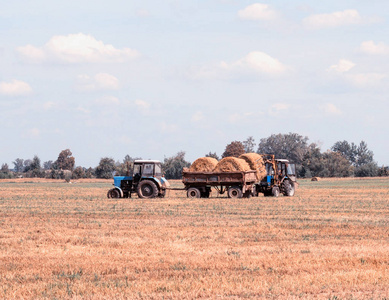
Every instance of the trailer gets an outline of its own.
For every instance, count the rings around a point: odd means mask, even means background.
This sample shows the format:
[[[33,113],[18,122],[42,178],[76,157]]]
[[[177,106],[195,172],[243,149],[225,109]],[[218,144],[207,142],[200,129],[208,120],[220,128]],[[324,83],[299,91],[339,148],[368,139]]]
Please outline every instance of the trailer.
[[[256,171],[226,172],[193,172],[183,171],[182,179],[188,198],[209,198],[212,187],[216,189],[220,194],[224,194],[226,191],[229,198],[233,198],[250,197],[256,193]]]

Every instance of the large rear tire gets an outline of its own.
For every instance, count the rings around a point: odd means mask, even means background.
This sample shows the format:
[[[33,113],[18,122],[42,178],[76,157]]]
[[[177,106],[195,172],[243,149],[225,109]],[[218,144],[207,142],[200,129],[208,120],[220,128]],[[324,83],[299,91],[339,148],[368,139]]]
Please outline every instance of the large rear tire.
[[[158,196],[158,189],[156,185],[153,181],[147,180],[142,180],[138,185],[137,192],[139,197],[142,198],[154,198]]]
[[[239,187],[235,186],[229,188],[227,194],[228,192],[228,197],[231,198],[242,198],[243,192],[242,194],[242,190]]]

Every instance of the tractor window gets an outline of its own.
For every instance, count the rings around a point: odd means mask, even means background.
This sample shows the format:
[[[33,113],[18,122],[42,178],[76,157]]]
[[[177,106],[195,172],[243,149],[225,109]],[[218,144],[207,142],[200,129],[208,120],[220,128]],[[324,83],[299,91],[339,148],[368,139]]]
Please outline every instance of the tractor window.
[[[143,176],[153,176],[153,175],[154,167],[153,169],[154,164],[144,164]]]
[[[140,176],[141,172],[141,165],[137,164],[134,165],[134,169],[133,173],[134,175],[139,174]]]
[[[161,165],[159,164],[155,164],[155,176],[161,176],[162,174]]]
[[[288,164],[287,167],[287,174],[290,175],[294,175],[296,174],[295,169],[295,164]]]

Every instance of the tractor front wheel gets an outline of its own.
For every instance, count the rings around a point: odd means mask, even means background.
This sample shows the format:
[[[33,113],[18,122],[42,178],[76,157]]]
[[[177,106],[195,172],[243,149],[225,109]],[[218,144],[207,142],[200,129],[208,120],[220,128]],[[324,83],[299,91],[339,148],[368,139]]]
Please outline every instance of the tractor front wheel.
[[[118,190],[114,188],[112,189],[110,189],[107,194],[107,197],[110,198],[120,198],[120,194]]]
[[[275,197],[279,197],[280,195],[280,191],[279,187],[276,186],[272,188],[272,195]]]
[[[287,180],[283,182],[283,194],[286,196],[294,196],[295,192],[295,187],[293,182],[288,180]]]
[[[137,192],[139,197],[142,198],[154,198],[158,196],[158,189],[156,185],[153,181],[147,180],[146,180],[139,182]]]

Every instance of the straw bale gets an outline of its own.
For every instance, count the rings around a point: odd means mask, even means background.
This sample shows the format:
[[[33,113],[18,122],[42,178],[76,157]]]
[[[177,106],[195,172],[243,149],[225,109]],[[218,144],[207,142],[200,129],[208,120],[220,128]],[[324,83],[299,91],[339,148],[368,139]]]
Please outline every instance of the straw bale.
[[[256,176],[259,181],[263,179],[266,175],[266,171],[265,164],[263,158],[260,154],[254,153],[246,153],[241,155],[240,154],[239,158],[244,159],[249,165],[251,170],[255,170],[256,172]]]
[[[195,160],[190,167],[190,172],[212,172],[216,166],[218,162],[217,159],[210,157],[202,157]]]
[[[219,161],[219,162],[213,171],[218,172],[228,172],[245,171],[249,171],[250,167],[248,163],[243,159],[238,158],[234,157],[226,157]]]

